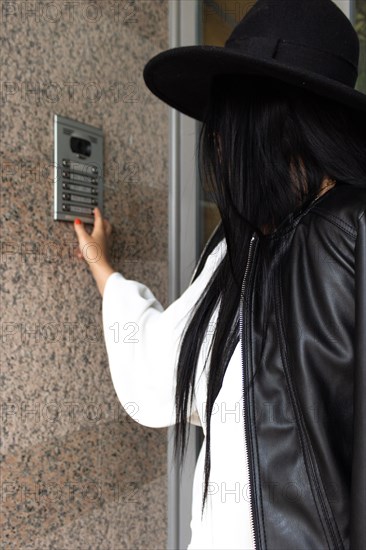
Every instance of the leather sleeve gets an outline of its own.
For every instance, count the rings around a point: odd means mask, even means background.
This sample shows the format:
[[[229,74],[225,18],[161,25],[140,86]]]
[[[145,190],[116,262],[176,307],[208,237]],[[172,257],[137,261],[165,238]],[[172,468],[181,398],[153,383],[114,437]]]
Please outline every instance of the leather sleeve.
[[[364,211],[359,218],[359,221],[355,252],[355,353],[353,415],[354,420],[353,427],[352,480],[351,491],[351,517],[350,550],[364,550],[366,543],[366,216]]]

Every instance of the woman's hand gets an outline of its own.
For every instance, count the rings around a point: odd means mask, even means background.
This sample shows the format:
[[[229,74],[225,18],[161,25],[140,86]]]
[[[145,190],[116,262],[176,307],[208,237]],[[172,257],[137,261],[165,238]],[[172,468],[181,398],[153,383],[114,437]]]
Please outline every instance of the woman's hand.
[[[115,271],[110,265],[108,257],[108,239],[112,231],[112,226],[107,219],[103,219],[100,211],[97,206],[94,210],[94,227],[91,235],[87,232],[82,222],[78,219],[75,220],[74,225],[75,231],[78,239],[79,249],[76,256],[83,259],[87,262],[96,281],[99,291],[103,297],[104,286],[109,275]]]
[[[78,238],[79,245],[79,249],[77,254],[79,258],[83,258],[90,265],[99,262],[108,262],[108,238],[112,231],[112,227],[110,223],[107,219],[103,219],[100,211],[98,207],[94,207],[94,227],[91,234],[88,233],[85,228],[83,223],[77,218],[74,223],[75,230]]]

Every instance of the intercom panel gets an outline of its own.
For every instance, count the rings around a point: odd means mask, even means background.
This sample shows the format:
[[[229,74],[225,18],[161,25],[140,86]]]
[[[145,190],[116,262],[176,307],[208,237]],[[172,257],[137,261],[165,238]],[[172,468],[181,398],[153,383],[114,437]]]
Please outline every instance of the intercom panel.
[[[94,223],[93,209],[97,205],[103,215],[103,134],[102,129],[89,125],[58,115],[54,115],[54,220],[73,221],[77,217],[87,223]]]

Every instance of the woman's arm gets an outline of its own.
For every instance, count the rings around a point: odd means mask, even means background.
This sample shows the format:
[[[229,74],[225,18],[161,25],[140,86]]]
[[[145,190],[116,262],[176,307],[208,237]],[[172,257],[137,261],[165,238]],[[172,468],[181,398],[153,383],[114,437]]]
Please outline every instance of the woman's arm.
[[[204,291],[209,280],[222,258],[223,242],[220,242],[208,257],[200,274],[178,299],[171,303],[165,310],[148,287],[140,282],[126,278],[120,273],[114,273],[109,276],[105,287],[103,299],[103,328],[112,380],[118,397],[124,408],[133,412],[133,418],[144,425],[152,427],[166,427],[175,424],[175,400],[176,378],[181,339],[183,332],[193,308]],[[198,424],[197,405],[193,399],[193,410],[188,412],[187,419],[193,423]],[[202,373],[204,357],[200,355],[196,374],[198,378]]]
[[[105,342],[112,381],[119,400],[126,411],[135,421],[150,427],[166,427],[175,424],[175,403],[176,371],[181,337],[191,311],[204,290],[215,268],[222,257],[219,251],[220,243],[208,257],[200,274],[181,296],[165,309],[147,286],[137,281],[125,278],[121,273],[114,271],[108,263],[104,248],[105,244],[102,239],[97,241],[101,254],[98,261],[88,262],[103,297],[103,326]],[[188,411],[188,421],[200,426],[194,399],[192,411]],[[89,234],[84,235],[79,229],[81,243],[88,241]],[[96,212],[96,228],[100,221]],[[90,253],[86,259],[96,258]],[[198,365],[197,374],[201,371]]]
[[[104,263],[98,264],[91,266],[91,271],[96,282],[99,291],[102,297],[103,297],[105,287],[107,280],[111,274],[117,272],[109,265],[108,261]]]

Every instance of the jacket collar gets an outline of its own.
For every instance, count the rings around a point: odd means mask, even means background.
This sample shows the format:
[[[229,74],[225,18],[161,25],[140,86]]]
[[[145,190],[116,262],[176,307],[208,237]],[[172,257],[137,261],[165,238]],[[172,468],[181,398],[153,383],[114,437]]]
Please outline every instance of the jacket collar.
[[[289,232],[294,229],[304,215],[305,216],[316,205],[322,202],[328,195],[333,193],[338,186],[343,183],[338,182],[321,196],[314,199],[308,199],[301,205],[296,209],[287,215],[278,226],[275,231],[266,235],[261,235],[261,239],[270,240],[280,238]],[[260,233],[256,230],[257,236]]]

